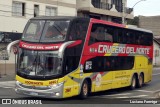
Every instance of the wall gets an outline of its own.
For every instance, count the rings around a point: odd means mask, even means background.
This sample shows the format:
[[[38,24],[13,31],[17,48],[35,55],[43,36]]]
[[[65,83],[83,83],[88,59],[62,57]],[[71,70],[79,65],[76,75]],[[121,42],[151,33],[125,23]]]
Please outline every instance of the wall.
[[[76,2],[77,1],[73,0],[72,1],[70,5],[69,2],[70,0],[59,0],[59,2],[50,0],[45,0],[47,1],[41,0],[13,0],[14,1],[19,1],[25,3],[26,8],[25,10],[27,14],[26,15],[21,17],[17,16],[12,16],[12,0],[6,0],[1,0],[0,5],[0,23],[0,31],[11,32],[18,32],[22,33],[25,26],[28,20],[33,17],[34,9],[34,4],[39,5],[39,10],[40,10],[39,14],[40,16],[44,16],[45,14],[45,10],[46,6],[51,6],[57,8],[57,15],[62,16],[75,16],[77,15],[76,8]],[[37,1],[38,2],[33,2],[33,1]]]
[[[160,27],[160,16],[148,16],[150,17],[144,16],[139,16],[139,27],[153,31],[153,34],[157,36],[160,35],[160,29],[159,31]]]
[[[154,54],[153,59],[153,65],[158,66],[160,66],[160,45],[155,42],[154,43],[154,49],[153,56]],[[155,57],[155,50],[159,50],[159,56]]]

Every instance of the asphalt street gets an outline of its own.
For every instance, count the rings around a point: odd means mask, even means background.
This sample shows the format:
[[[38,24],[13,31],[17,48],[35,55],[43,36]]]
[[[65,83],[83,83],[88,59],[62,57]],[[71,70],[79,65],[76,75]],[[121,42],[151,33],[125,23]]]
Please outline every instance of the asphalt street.
[[[153,74],[153,78],[151,82],[147,84],[144,85],[144,87],[135,89],[136,90],[130,90],[127,88],[116,89],[112,90],[95,93],[91,95],[88,99],[82,100],[81,100],[77,97],[75,97],[64,99],[59,100],[53,99],[38,98],[27,96],[21,95],[17,95],[14,90],[15,84],[14,86],[15,81],[1,81],[0,84],[0,98],[10,98],[19,99],[26,100],[24,99],[30,100],[31,99],[41,100],[43,104],[130,104],[130,103],[134,104],[133,102],[138,100],[139,101],[143,100],[150,101],[158,101],[159,103],[159,104],[155,104],[158,105],[160,104],[160,94],[159,95],[160,87],[160,68],[154,68]]]

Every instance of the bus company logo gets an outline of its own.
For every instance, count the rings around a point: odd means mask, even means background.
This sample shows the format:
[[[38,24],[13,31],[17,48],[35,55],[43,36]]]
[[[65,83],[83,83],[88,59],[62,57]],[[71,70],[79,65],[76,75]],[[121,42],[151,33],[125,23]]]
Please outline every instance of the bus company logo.
[[[115,46],[103,45],[99,45],[98,49],[98,53],[108,53],[113,54],[111,53],[122,54],[148,54],[148,56],[150,52],[150,48],[142,48],[127,46],[128,47],[122,46]]]
[[[57,49],[60,47],[57,45],[45,46],[47,45],[34,45],[22,43],[24,44],[20,45],[24,48],[31,49],[44,50]]]
[[[71,92],[71,88],[67,88],[66,90],[65,88],[65,93]]]
[[[52,80],[54,81],[49,81],[49,85],[57,84],[59,82],[56,80]]]
[[[43,82],[37,82],[29,81],[25,81],[25,84],[31,85],[35,85],[38,86],[43,85]]]

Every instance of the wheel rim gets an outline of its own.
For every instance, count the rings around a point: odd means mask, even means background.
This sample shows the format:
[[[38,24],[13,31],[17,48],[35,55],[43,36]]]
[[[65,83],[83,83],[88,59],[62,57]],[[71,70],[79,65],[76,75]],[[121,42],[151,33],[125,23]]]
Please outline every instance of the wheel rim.
[[[85,85],[84,83],[83,90],[84,95],[87,95],[88,91],[88,87],[86,83]]]
[[[134,78],[133,77],[132,86],[134,88],[136,84],[136,79]]]
[[[143,83],[143,79],[141,75],[139,78],[139,84],[141,87]]]

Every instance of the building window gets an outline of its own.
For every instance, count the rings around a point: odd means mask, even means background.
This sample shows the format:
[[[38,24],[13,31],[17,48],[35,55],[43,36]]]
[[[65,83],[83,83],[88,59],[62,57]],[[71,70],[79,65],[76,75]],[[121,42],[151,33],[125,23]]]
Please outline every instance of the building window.
[[[25,16],[25,3],[13,1],[12,11],[12,15],[15,16]]]
[[[48,7],[47,5],[45,15],[48,16],[56,16],[57,12],[57,9],[53,7]]]
[[[39,15],[39,5],[34,5],[34,17],[40,16]]]
[[[112,0],[111,3],[112,4],[114,4],[118,12],[122,12],[122,0]]]

